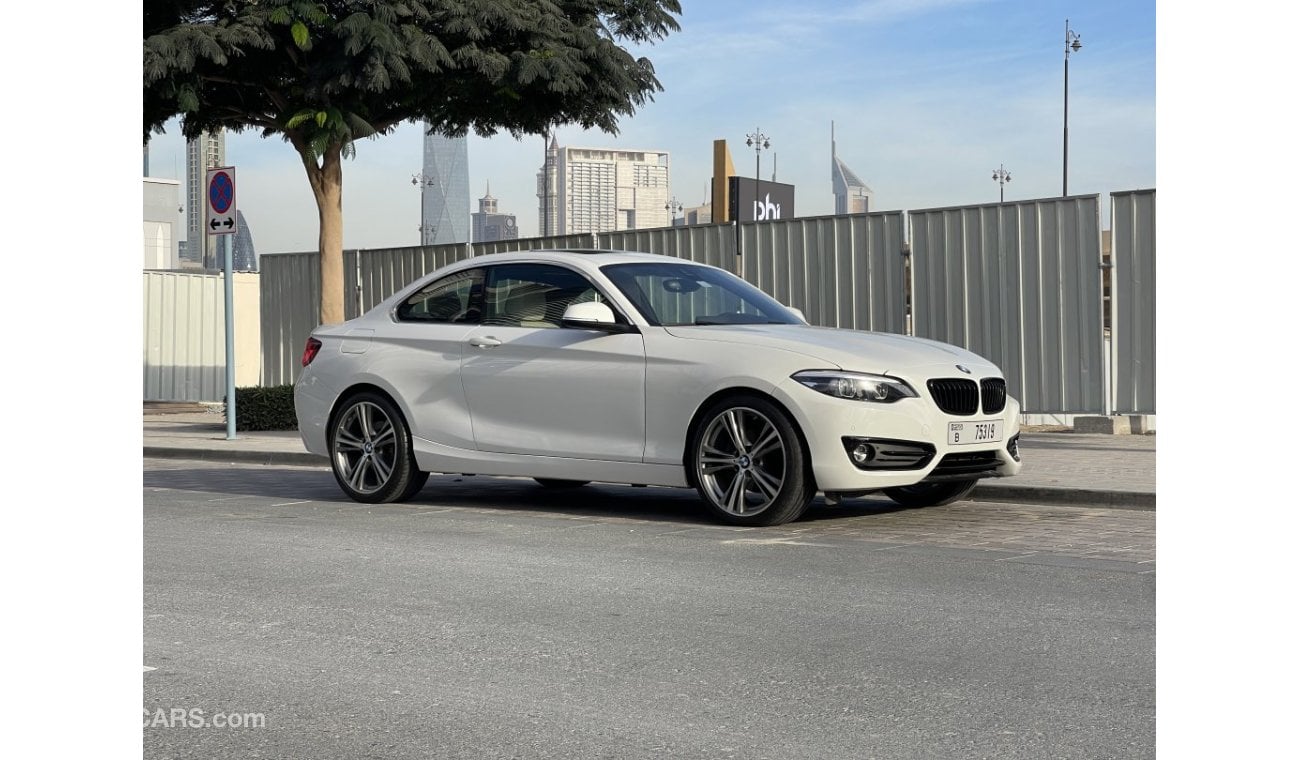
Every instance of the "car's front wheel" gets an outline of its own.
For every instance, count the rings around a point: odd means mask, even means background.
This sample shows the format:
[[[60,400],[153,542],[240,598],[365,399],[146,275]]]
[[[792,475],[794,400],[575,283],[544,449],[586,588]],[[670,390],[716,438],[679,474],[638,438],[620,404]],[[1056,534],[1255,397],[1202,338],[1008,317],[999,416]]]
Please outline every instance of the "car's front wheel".
[[[348,399],[335,417],[329,435],[332,470],[341,489],[352,499],[366,503],[380,503],[402,501],[414,496],[427,480],[429,474],[418,470],[413,456],[410,435],[401,413],[389,399],[374,393],[362,393]]]
[[[816,491],[805,449],[792,423],[784,411],[770,402],[758,397],[738,396],[718,402],[706,411],[689,446],[693,480],[700,494],[713,513],[724,521],[738,525],[759,526],[782,524],[795,519],[805,510]]]
[[[925,507],[946,505],[966,497],[977,486],[978,480],[969,480],[947,481],[884,489],[885,495],[900,505],[908,507]]]

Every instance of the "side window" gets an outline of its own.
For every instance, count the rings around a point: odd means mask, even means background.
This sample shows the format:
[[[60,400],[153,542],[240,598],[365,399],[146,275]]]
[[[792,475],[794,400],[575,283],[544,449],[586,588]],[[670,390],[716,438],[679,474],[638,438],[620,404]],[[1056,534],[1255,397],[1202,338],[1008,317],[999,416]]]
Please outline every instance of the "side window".
[[[565,268],[551,265],[530,264],[507,264],[489,268],[484,296],[484,325],[491,325],[540,328],[559,328],[563,312],[572,303],[584,301],[604,301],[599,292],[583,275]]]
[[[436,281],[414,294],[397,308],[397,318],[402,321],[421,322],[476,324],[480,322],[480,310],[483,276],[482,268],[456,273]]]

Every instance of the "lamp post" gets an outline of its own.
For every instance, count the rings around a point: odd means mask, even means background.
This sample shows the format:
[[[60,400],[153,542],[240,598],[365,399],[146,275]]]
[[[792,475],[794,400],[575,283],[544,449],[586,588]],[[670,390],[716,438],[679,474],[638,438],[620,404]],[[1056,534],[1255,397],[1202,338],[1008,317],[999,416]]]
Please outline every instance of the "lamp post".
[[[670,220],[671,226],[675,226],[678,213],[682,212],[683,206],[674,195],[665,206],[665,209],[670,212]]]
[[[432,244],[436,235],[436,226],[429,225],[424,217],[425,211],[423,200],[424,188],[433,186],[437,183],[435,177],[421,173],[412,174],[411,184],[419,189],[421,194],[420,206],[421,210],[421,224],[418,228],[421,234],[420,245]]]
[[[1063,175],[1062,196],[1068,196],[1068,65],[1071,52],[1077,52],[1082,46],[1080,36],[1071,30],[1067,18],[1065,26],[1064,69],[1064,92],[1063,147]]]
[[[1011,181],[1011,173],[1000,164],[999,168],[992,173],[992,179],[998,182],[999,186],[999,202],[1004,203],[1004,193],[1003,186]]]
[[[747,135],[746,145],[754,148],[756,153],[755,186],[755,198],[757,198],[758,186],[760,179],[760,166],[761,150],[770,148],[770,143],[769,138],[756,127],[755,132]]]

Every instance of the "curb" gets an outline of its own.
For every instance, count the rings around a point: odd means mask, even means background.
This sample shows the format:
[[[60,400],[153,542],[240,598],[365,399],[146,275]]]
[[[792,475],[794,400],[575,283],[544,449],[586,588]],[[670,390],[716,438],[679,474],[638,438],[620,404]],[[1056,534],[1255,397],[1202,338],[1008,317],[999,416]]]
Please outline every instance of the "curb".
[[[1156,511],[1156,494],[1148,492],[1122,491],[1046,486],[1025,486],[982,484],[977,486],[968,499],[979,501],[1034,503],[1074,506],[1089,506],[1112,509]]]
[[[980,484],[967,499],[978,501],[1007,502],[1156,511],[1156,493],[1043,486],[1020,486],[997,484]],[[304,452],[287,452],[244,450],[221,450],[167,446],[143,446],[144,458],[158,458],[247,463],[265,465],[328,466],[328,458]]]
[[[304,452],[274,452],[250,450],[217,450],[182,447],[152,446],[144,446],[142,455],[146,458],[158,458],[248,463],[267,465],[285,465],[328,466],[328,458]]]

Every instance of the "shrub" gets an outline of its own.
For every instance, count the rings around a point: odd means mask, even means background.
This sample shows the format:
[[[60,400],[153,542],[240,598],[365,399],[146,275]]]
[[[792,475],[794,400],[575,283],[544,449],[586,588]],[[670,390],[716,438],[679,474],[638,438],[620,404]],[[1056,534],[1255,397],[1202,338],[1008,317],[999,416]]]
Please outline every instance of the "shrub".
[[[293,384],[267,387],[260,386],[237,388],[235,392],[236,406],[236,430],[250,431],[297,430],[297,425],[293,397]]]

